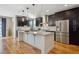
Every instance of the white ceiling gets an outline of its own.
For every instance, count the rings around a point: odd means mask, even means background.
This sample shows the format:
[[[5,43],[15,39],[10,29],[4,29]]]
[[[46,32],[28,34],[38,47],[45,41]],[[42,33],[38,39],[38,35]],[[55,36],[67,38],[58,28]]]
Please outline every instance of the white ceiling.
[[[3,11],[4,13],[4,11],[8,13],[6,14],[10,13],[8,14],[21,15],[27,15],[26,12],[27,14],[26,9],[28,7],[29,7],[28,14],[29,12],[29,16],[33,16],[38,17],[45,15],[50,15],[55,13],[56,12],[57,12],[69,9],[77,7],[79,7],[79,5],[77,4],[68,4],[68,6],[64,6],[64,4],[35,4],[34,8],[32,5],[33,4],[0,4],[0,11]],[[25,11],[23,14],[22,10],[26,10]],[[49,10],[47,13],[46,10]]]

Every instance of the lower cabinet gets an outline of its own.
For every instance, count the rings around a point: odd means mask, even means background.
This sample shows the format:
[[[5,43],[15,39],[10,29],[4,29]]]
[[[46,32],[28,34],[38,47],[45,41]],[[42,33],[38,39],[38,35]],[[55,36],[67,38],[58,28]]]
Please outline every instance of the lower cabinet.
[[[36,35],[35,38],[35,43],[34,43],[37,48],[41,49],[43,45],[43,37],[38,35]]]
[[[24,33],[24,37],[23,41],[26,42],[28,42],[27,33]]]
[[[24,31],[18,31],[18,41],[24,41],[25,37],[24,39]]]
[[[28,34],[27,37],[26,41],[27,39],[26,43],[27,42],[32,45],[40,49],[42,48],[43,40],[42,42],[43,38],[43,37],[38,35]]]
[[[24,36],[26,36],[24,41],[29,44],[41,50],[41,53],[48,53],[54,46],[54,35],[51,34],[47,35],[41,35],[29,33]]]
[[[27,37],[28,43],[32,45],[34,45],[34,37],[35,39],[34,35],[29,33]]]

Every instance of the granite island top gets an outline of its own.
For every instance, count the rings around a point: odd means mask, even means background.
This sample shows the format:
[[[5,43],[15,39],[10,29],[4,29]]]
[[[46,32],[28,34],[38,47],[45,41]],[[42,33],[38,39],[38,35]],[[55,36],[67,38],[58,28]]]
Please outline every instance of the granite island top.
[[[29,31],[28,33],[36,35],[52,35],[53,33],[52,32],[40,31]]]
[[[47,35],[51,35],[55,33],[53,32],[48,32],[41,30],[36,31],[26,30],[18,30],[19,32],[22,31],[26,33],[37,35],[45,35],[43,36]]]

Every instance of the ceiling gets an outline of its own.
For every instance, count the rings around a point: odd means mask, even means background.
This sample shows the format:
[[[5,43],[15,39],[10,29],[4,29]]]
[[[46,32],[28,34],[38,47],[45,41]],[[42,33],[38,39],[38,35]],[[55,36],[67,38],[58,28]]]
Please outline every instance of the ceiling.
[[[17,15],[27,15],[27,11],[26,8],[28,7],[29,8],[28,11],[28,15],[30,16],[39,17],[45,15],[50,15],[55,13],[56,12],[57,12],[70,9],[72,8],[79,7],[79,5],[77,4],[66,4],[69,6],[64,6],[64,4],[35,4],[35,6],[34,6],[31,4],[0,4],[0,10],[3,10],[8,11],[7,14],[9,11],[10,15],[11,13]],[[21,11],[24,10],[24,12]]]

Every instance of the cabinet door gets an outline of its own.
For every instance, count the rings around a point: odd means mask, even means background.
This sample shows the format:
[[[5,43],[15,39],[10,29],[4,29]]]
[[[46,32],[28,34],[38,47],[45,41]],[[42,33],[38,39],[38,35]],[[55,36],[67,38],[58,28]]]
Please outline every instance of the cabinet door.
[[[34,35],[29,33],[28,34],[28,43],[32,45],[34,45]]]
[[[69,22],[70,22],[69,27],[69,43],[72,44],[79,45],[79,17],[78,19],[77,14],[75,17],[71,18]]]
[[[40,49],[42,49],[43,43],[43,37],[38,35],[36,35],[35,38],[35,46]]]
[[[23,41],[27,43],[28,42],[27,33],[25,33],[24,36],[24,40]]]
[[[24,39],[24,32],[23,31],[19,31],[18,33],[18,37],[19,41],[23,41]]]

